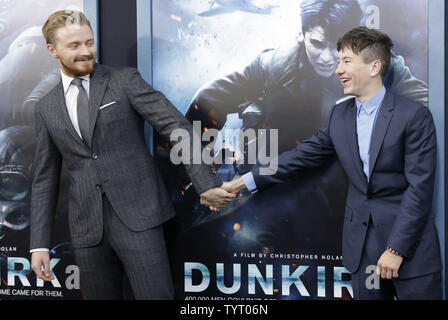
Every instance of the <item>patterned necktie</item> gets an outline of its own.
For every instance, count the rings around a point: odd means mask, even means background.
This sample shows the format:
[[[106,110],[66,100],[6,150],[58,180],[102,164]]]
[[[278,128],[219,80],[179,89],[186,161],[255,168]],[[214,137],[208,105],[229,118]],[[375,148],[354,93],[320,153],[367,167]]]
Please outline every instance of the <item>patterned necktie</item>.
[[[82,84],[82,78],[76,78],[71,82],[78,87],[79,91],[77,98],[77,107],[78,123],[82,138],[83,138],[87,145],[90,145],[89,141],[87,141],[88,137],[89,127],[89,106],[88,97],[87,93]]]

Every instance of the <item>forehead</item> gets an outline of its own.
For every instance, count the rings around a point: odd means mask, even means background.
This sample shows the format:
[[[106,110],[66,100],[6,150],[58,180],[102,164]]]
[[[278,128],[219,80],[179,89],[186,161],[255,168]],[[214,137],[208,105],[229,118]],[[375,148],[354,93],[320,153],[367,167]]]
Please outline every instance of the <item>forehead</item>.
[[[326,41],[325,30],[320,26],[316,26],[314,27],[308,31],[305,31],[304,36],[307,38],[312,39],[318,41]]]
[[[56,30],[55,35],[58,41],[73,41],[74,39],[85,40],[89,38],[93,38],[93,33],[89,26],[85,25],[73,24],[74,25],[69,25],[61,27]]]
[[[340,60],[349,58],[352,59],[356,59],[361,56],[359,54],[355,54],[352,49],[348,47],[343,47],[338,53],[338,59],[340,59]]]

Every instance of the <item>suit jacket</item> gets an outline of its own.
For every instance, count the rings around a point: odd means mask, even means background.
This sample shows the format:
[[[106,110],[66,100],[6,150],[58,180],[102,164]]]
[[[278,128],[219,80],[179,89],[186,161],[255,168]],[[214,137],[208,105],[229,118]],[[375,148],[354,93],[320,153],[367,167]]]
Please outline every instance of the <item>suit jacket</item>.
[[[404,258],[399,274],[402,279],[435,272],[441,269],[440,249],[431,206],[433,194],[437,144],[434,124],[430,111],[421,104],[387,91],[377,118],[371,141],[369,165],[370,181],[366,178],[359,155],[356,128],[356,106],[354,97],[334,106],[327,122],[316,134],[293,149],[280,155],[278,159],[278,169],[270,175],[261,175],[258,166],[251,171],[258,189],[262,189],[270,184],[288,181],[298,172],[304,169],[319,166],[336,154],[349,179],[343,230],[343,264],[352,273],[358,270],[370,217],[375,226],[377,243],[373,244],[378,254],[378,259],[388,246],[402,254]]]
[[[89,146],[84,142],[75,131],[68,114],[61,82],[36,104],[36,144],[31,206],[31,249],[35,248],[50,247],[51,232],[58,195],[61,161],[65,161],[70,176],[69,199],[69,224],[73,247],[95,246],[101,240],[103,227],[102,193],[106,195],[114,209],[126,226],[135,231],[141,231],[161,224],[175,215],[174,209],[155,162],[148,149],[144,137],[144,121],[147,120],[155,130],[169,141],[170,134],[174,129],[183,128],[193,136],[191,123],[159,92],[155,90],[143,80],[137,70],[130,68],[117,69],[97,64],[90,78],[89,112]],[[201,164],[193,165],[192,159],[185,167],[198,193],[223,183],[210,167]]]

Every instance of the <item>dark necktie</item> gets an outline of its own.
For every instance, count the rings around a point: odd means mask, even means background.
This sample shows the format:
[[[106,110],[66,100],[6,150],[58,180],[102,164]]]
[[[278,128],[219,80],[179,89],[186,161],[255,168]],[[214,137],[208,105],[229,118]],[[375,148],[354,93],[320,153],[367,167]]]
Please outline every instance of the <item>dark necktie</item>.
[[[82,78],[76,78],[71,82],[78,87],[79,91],[77,98],[77,107],[78,123],[81,135],[87,145],[90,145],[89,141],[87,140],[89,136],[88,134],[89,130],[89,106],[88,97],[87,93],[82,84]]]

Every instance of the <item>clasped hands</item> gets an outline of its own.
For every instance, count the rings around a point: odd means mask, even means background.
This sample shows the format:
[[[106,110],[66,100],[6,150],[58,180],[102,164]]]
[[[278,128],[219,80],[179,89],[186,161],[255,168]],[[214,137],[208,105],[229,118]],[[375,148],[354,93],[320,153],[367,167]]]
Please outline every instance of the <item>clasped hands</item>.
[[[222,208],[228,205],[237,195],[239,191],[246,187],[241,177],[236,179],[228,182],[224,182],[221,186],[210,189],[200,194],[200,203],[209,207],[213,211],[217,211]]]

